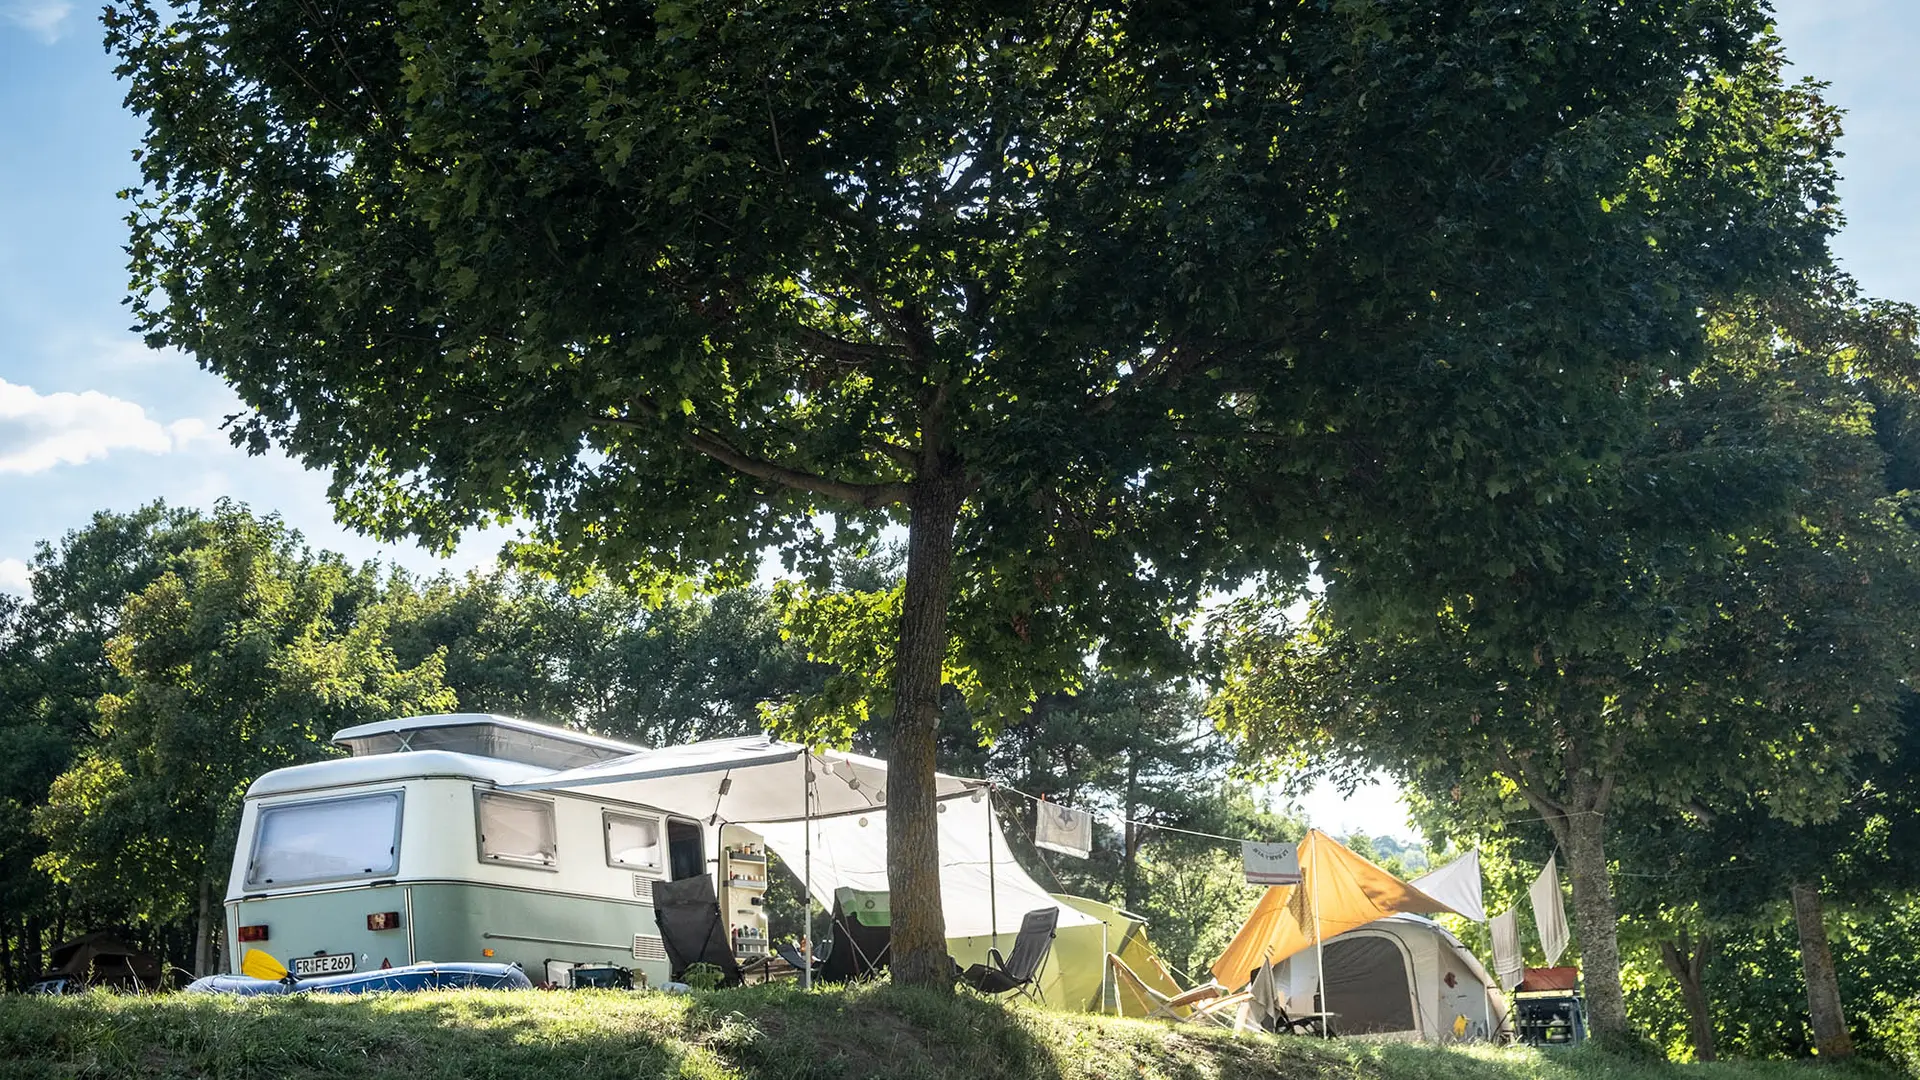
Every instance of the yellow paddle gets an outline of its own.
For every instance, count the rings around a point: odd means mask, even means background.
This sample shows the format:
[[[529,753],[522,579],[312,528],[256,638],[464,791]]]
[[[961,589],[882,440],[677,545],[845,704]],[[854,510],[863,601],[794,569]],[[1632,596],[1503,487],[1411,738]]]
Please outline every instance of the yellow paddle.
[[[287,977],[289,973],[288,968],[276,958],[260,949],[249,949],[243,956],[241,968],[243,974],[250,977],[270,981],[278,981]]]

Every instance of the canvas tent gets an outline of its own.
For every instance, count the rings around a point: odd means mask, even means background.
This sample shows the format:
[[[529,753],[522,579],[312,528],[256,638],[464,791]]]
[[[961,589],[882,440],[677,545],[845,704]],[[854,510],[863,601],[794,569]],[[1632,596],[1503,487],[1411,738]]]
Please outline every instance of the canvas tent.
[[[1055,944],[1063,976],[1070,976],[1056,1005],[1138,1017],[1150,1014],[1150,1005],[1106,977],[1105,953],[1117,955],[1150,988],[1171,997],[1182,991],[1147,938],[1146,920],[1115,906],[1085,897],[1054,893],[1054,900],[1100,920],[1102,933],[1096,936],[1089,927],[1059,932]]]
[[[1487,972],[1457,938],[1433,920],[1411,914],[1395,914],[1326,940],[1321,950],[1305,950],[1275,965],[1275,982],[1292,1002],[1311,1002],[1320,983],[1317,964],[1324,955],[1326,999],[1335,1015],[1333,1028],[1342,1035],[1445,1041],[1492,1038],[1505,1025],[1505,1003]]]
[[[989,948],[998,947],[1004,955],[1012,946],[1024,913],[1045,906],[1060,910],[1053,949],[1038,979],[1044,1000],[1055,1007],[1079,1009],[1099,1001],[1108,929],[1102,920],[1050,896],[1014,861],[997,818],[984,797],[946,799],[940,804],[939,839],[942,903],[950,954],[962,968],[986,961]],[[878,892],[886,890],[886,815],[877,812],[798,822],[747,822],[783,860],[796,868],[811,839],[811,892],[823,906],[830,906],[835,891],[841,888]]]
[[[1211,969],[1216,981],[1231,990],[1247,986],[1260,966],[1275,964],[1322,941],[1397,913],[1453,912],[1452,908],[1392,876],[1320,831],[1311,829],[1299,846],[1301,885],[1269,887],[1231,944]]]

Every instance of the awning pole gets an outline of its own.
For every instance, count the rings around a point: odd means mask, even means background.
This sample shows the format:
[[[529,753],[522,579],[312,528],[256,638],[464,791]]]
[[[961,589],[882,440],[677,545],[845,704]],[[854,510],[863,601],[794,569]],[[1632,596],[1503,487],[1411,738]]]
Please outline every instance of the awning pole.
[[[805,757],[803,801],[803,859],[804,869],[803,906],[805,914],[805,933],[802,943],[802,959],[801,982],[803,990],[810,990],[812,986],[814,947],[812,939],[811,847],[813,787],[813,760],[810,750]]]
[[[996,831],[994,819],[994,806],[992,797],[993,785],[989,783],[987,799],[987,841],[989,878],[990,922],[990,932],[992,940],[992,947],[998,949],[997,917],[997,883],[994,835]]]

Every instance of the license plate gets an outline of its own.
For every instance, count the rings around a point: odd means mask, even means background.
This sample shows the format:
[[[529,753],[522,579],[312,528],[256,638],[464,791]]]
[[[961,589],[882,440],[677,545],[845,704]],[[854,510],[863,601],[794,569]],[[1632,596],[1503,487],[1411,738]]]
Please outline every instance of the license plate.
[[[292,970],[296,976],[304,977],[348,973],[353,972],[355,965],[355,954],[336,954],[294,958]]]

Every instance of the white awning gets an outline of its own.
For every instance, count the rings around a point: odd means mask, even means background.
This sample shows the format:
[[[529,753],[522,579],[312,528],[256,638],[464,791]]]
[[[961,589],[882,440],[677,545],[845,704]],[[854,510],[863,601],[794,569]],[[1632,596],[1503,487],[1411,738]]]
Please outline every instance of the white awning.
[[[1101,921],[1052,897],[1018,865],[983,794],[980,802],[965,797],[941,803],[938,824],[940,887],[946,934],[950,939],[984,937],[998,930],[998,944],[1005,946],[1016,932],[1025,913],[1040,908],[1059,908],[1059,927],[1094,925]],[[886,868],[887,831],[884,812],[815,821],[811,827],[811,889],[814,899],[831,911],[835,889],[844,886],[864,891],[888,890]],[[802,822],[750,824],[797,874],[802,868],[808,846],[808,825]]]
[[[884,761],[836,750],[809,750],[805,746],[759,735],[707,741],[646,751],[500,786],[502,790],[570,790],[591,788],[609,797],[693,817],[739,823],[780,822],[881,811],[886,801],[887,773]],[[936,773],[936,798],[947,799],[966,794],[982,783]],[[804,792],[810,770],[814,792],[810,815]]]

